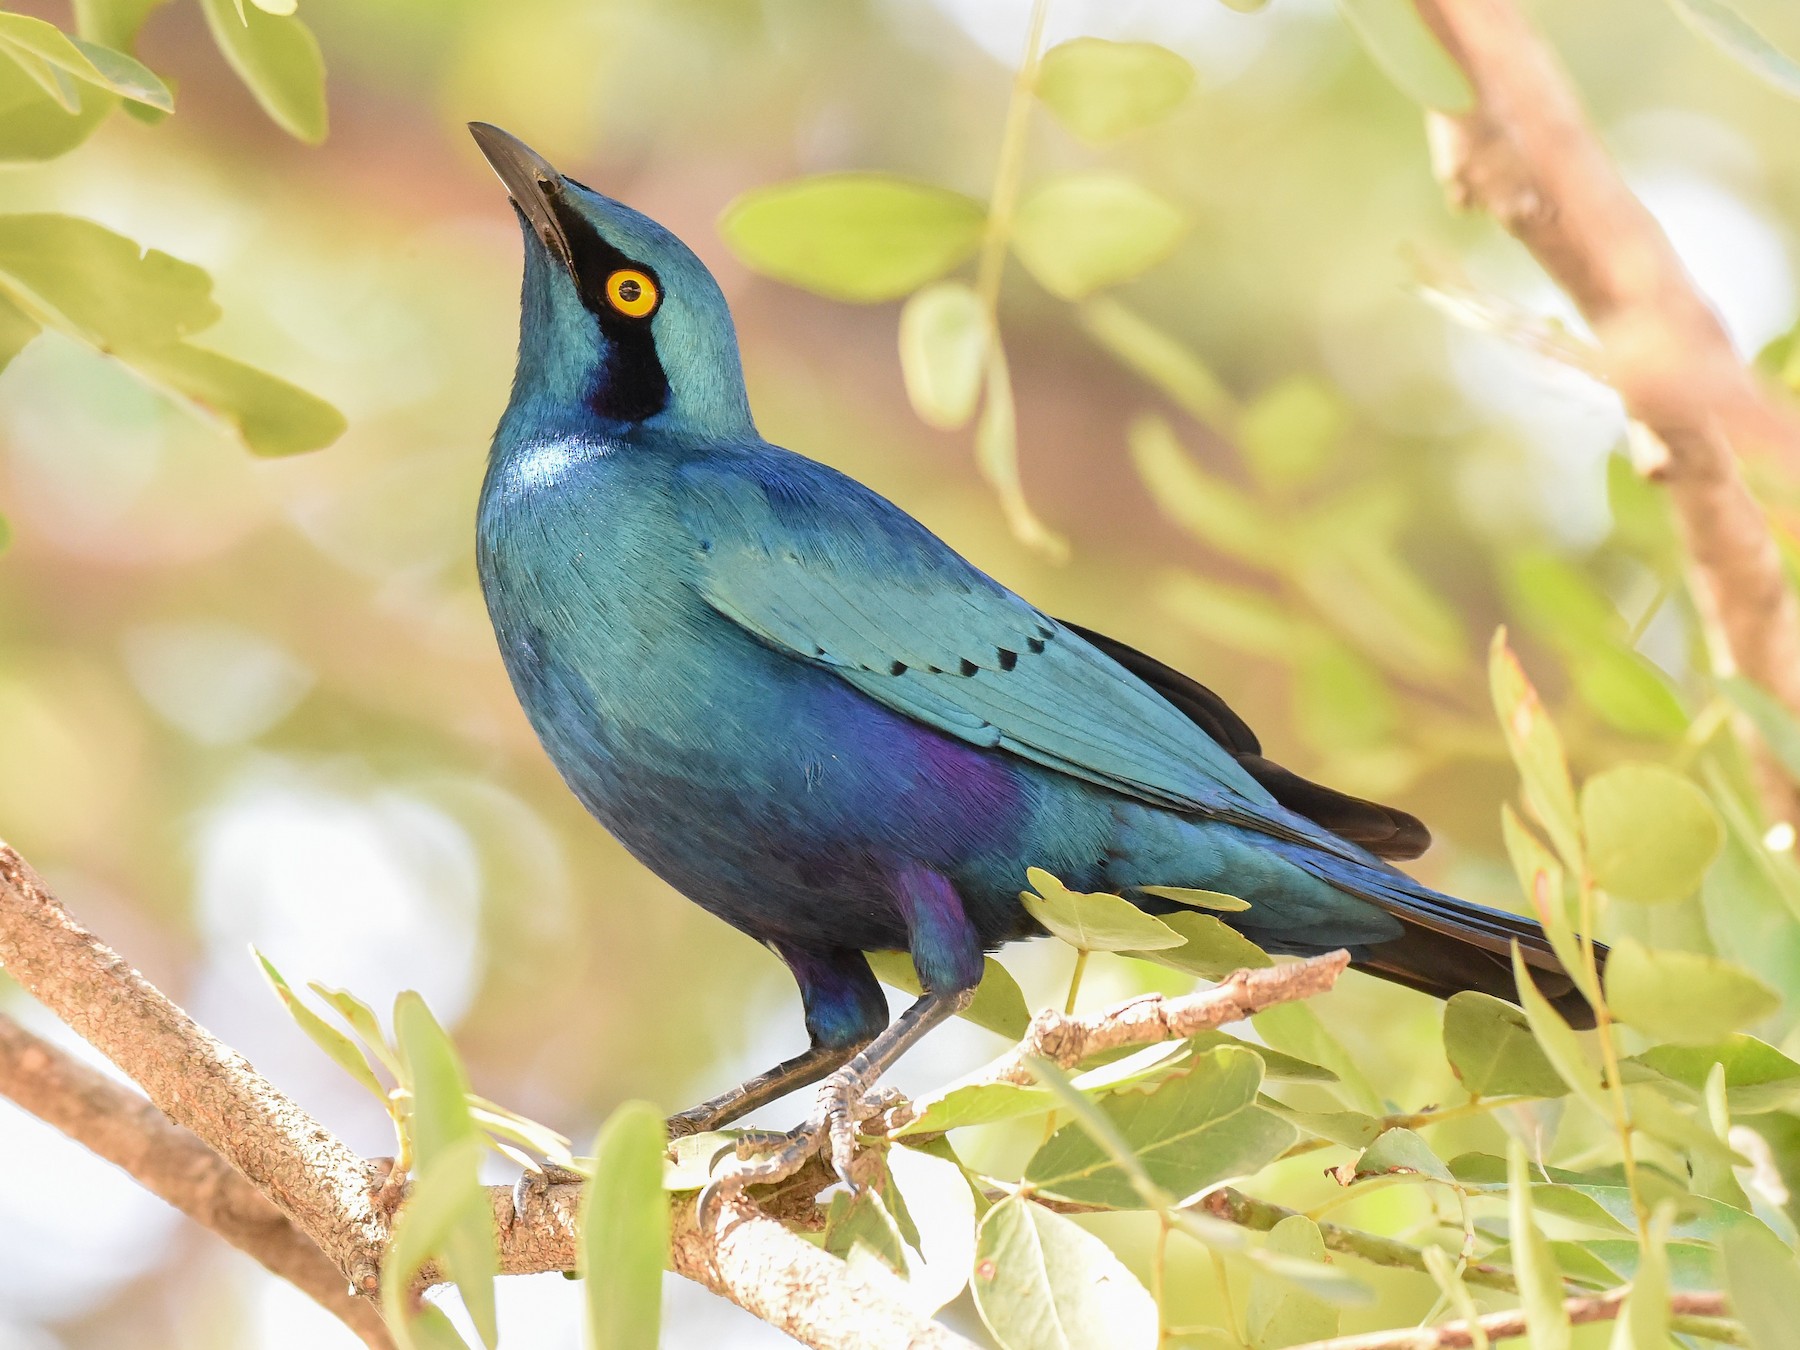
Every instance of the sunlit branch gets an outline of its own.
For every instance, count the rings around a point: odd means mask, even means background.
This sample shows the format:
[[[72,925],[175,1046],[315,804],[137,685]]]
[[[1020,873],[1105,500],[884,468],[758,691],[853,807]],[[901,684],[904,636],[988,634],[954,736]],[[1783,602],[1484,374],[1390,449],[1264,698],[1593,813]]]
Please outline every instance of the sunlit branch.
[[[1601,370],[1633,418],[1659,445],[1659,462],[1639,465],[1667,486],[1684,542],[1695,595],[1720,672],[1742,671],[1800,715],[1800,604],[1787,584],[1766,516],[1744,483],[1736,457],[1770,457],[1800,471],[1800,416],[1746,368],[1720,321],[1692,282],[1660,225],[1631,191],[1589,124],[1556,61],[1511,0],[1415,0],[1418,10],[1468,77],[1476,98],[1471,111],[1455,116],[1432,113],[1429,127],[1435,167],[1455,205],[1485,209],[1526,246],[1586,317],[1602,352]],[[1760,759],[1763,795],[1771,817],[1800,823],[1800,790],[1766,754]]]
[[[1463,1350],[1478,1343],[1469,1322],[1453,1322],[1438,1326],[1366,1333],[1307,1343],[1293,1350]],[[1604,1294],[1568,1299],[1563,1305],[1571,1325],[1617,1319],[1628,1291],[1621,1288]],[[1720,1318],[1727,1314],[1725,1296],[1718,1293],[1681,1293],[1671,1297],[1671,1313],[1678,1317]],[[1527,1335],[1525,1313],[1516,1310],[1479,1316],[1474,1323],[1490,1341]],[[1727,1338],[1727,1343],[1742,1344],[1741,1338],[1730,1324],[1710,1323],[1708,1334]]]

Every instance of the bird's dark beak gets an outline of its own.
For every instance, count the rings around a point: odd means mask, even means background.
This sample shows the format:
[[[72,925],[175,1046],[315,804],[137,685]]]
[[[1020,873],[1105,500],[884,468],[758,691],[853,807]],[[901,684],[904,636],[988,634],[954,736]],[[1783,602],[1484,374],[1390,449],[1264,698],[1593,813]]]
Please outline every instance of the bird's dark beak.
[[[545,246],[573,274],[572,251],[555,209],[554,198],[562,189],[563,177],[540,155],[516,137],[492,124],[471,121],[468,127],[478,146],[503,183],[514,202]]]

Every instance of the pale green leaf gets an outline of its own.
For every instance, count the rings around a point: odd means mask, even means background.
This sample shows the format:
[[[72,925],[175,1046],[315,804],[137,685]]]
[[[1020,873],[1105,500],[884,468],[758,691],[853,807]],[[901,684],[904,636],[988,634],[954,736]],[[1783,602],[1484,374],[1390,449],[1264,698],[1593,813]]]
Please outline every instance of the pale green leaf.
[[[1244,411],[1238,423],[1236,437],[1251,471],[1266,488],[1280,493],[1312,482],[1330,463],[1351,418],[1344,401],[1334,388],[1308,376],[1289,376],[1260,393]]]
[[[1765,743],[1789,774],[1800,780],[1800,720],[1766,689],[1742,676],[1732,676],[1717,680],[1720,691],[1750,720]]]
[[[1385,678],[1367,658],[1336,638],[1326,638],[1296,654],[1293,686],[1295,723],[1306,742],[1320,749],[1346,751],[1377,750],[1391,743],[1400,710]]]
[[[919,1115],[897,1133],[901,1136],[939,1132],[1045,1112],[1054,1105],[1054,1098],[1043,1089],[1002,1082],[956,1085],[913,1102]]]
[[[1159,416],[1144,416],[1133,421],[1127,437],[1135,466],[1163,512],[1201,542],[1222,553],[1262,568],[1276,568],[1285,558],[1282,531],[1258,502],[1238,487],[1201,466],[1183,446],[1168,423]]]
[[[1728,1108],[1733,1115],[1751,1115],[1800,1107],[1800,1064],[1768,1043],[1749,1035],[1738,1034],[1714,1044],[1691,1046],[1659,1045],[1627,1060],[1626,1065],[1640,1065],[1697,1093],[1703,1091],[1714,1067],[1722,1068]]]
[[[1429,29],[1410,0],[1339,0],[1339,6],[1351,27],[1378,66],[1406,94],[1420,104],[1447,113],[1461,113],[1473,106],[1473,93],[1465,76]]]
[[[323,60],[316,38],[301,20],[290,15],[273,14],[251,5],[240,16],[231,0],[199,0],[214,39],[228,63],[274,122],[299,140],[314,144],[325,140],[327,123]]]
[[[897,1208],[905,1212],[913,1231],[907,1235],[906,1272],[909,1302],[931,1314],[957,1298],[966,1288],[974,1262],[976,1226],[976,1201],[969,1177],[942,1140],[935,1145],[891,1148],[887,1155],[888,1173]]]
[[[1251,1350],[1279,1350],[1283,1347],[1333,1338],[1338,1334],[1339,1314],[1333,1304],[1292,1283],[1258,1269],[1252,1275],[1246,1318]],[[1318,1224],[1303,1214],[1292,1214],[1273,1225],[1266,1240],[1265,1250],[1321,1265],[1329,1259]]]
[[[331,404],[280,378],[216,352],[187,343],[133,352],[128,362],[152,380],[224,422],[251,452],[264,457],[280,457],[309,452],[330,445],[348,426],[342,414]]]
[[[1251,909],[1250,903],[1238,897],[1214,891],[1170,886],[1142,886],[1134,888],[1145,894],[1174,901],[1193,908],[1221,912],[1242,912]]]
[[[1538,989],[1521,954],[1518,943],[1512,943],[1512,965],[1521,1005],[1532,1033],[1557,1075],[1580,1097],[1598,1112],[1610,1118],[1610,1109],[1601,1086],[1599,1071],[1583,1048],[1575,1032]]]
[[[1261,1060],[1247,1049],[1223,1047],[1195,1056],[1191,1067],[1145,1087],[1135,1087],[1108,1095],[1096,1104],[1157,1186],[1177,1197],[1187,1197],[1223,1178],[1254,1173],[1277,1156],[1297,1138],[1294,1128],[1255,1104],[1264,1071]],[[1134,1182],[1087,1130],[1077,1123],[1063,1127],[1031,1158],[1024,1177],[1038,1189],[1072,1201],[1122,1208],[1138,1207],[1144,1202]]]
[[[1255,1017],[1254,1025],[1264,1041],[1281,1050],[1327,1068],[1338,1076],[1337,1093],[1345,1102],[1366,1114],[1380,1115],[1386,1108],[1383,1098],[1343,1043],[1328,1027],[1318,1011],[1307,1002],[1289,1002],[1266,1009]]]
[[[1760,31],[1733,5],[1723,0],[1669,0],[1676,12],[1689,26],[1770,86],[1791,97],[1800,98],[1800,61],[1782,51]]]
[[[1501,811],[1504,844],[1530,908],[1538,919],[1558,958],[1591,1004],[1599,995],[1582,942],[1578,940],[1560,861],[1522,821],[1509,803],[1503,803]]]
[[[128,99],[170,112],[174,106],[169,91],[159,78],[130,56],[80,38],[72,38],[47,21],[21,14],[0,11],[0,48],[12,54],[25,53],[85,83],[95,85]]]
[[[741,260],[758,272],[835,299],[870,302],[896,298],[937,279],[969,259],[980,243],[986,212],[980,203],[962,194],[893,175],[837,172],[754,189],[729,204],[720,220],[721,235]]]
[[[1536,1222],[1531,1201],[1531,1175],[1522,1143],[1515,1137],[1509,1140],[1508,1167],[1508,1195],[1512,1261],[1529,1330],[1531,1350],[1569,1350],[1570,1327],[1564,1304],[1562,1274],[1554,1254]]]
[[[73,4],[78,32],[83,38],[123,52],[132,50],[138,33],[149,13],[167,0],[74,0]]]
[[[413,1281],[428,1259],[445,1252],[457,1227],[467,1225],[477,1203],[481,1220],[491,1230],[491,1214],[477,1176],[485,1145],[471,1134],[453,1142],[417,1166],[396,1219],[393,1234],[381,1264],[381,1295],[384,1319],[404,1350],[461,1343],[459,1339],[445,1343],[440,1329],[421,1325],[411,1317]]]
[[[1315,622],[1293,613],[1265,591],[1221,583],[1187,571],[1168,576],[1159,589],[1163,604],[1191,630],[1234,651],[1283,663],[1290,662],[1296,652],[1310,650],[1327,637]]]
[[[1007,970],[993,957],[985,957],[982,979],[970,1004],[959,1014],[962,1018],[1012,1041],[1022,1038],[1030,1019],[1030,1013],[1019,986]],[[866,954],[870,967],[882,982],[917,997],[923,992],[910,957],[906,952],[871,952]]]
[[[1019,540],[1058,559],[1067,557],[1067,541],[1054,533],[1035,515],[1025,496],[1019,470],[1016,410],[1007,360],[999,340],[989,343],[985,382],[986,394],[976,428],[975,443],[977,464],[984,478],[994,487],[1009,527]]]
[[[1535,690],[1508,644],[1505,629],[1497,629],[1490,650],[1490,682],[1493,701],[1509,749],[1521,777],[1525,799],[1565,863],[1573,868],[1583,860],[1574,792],[1560,738]]]
[[[1397,1127],[1385,1130],[1361,1155],[1355,1164],[1354,1175],[1358,1180],[1368,1177],[1390,1175],[1415,1175],[1431,1180],[1454,1185],[1454,1179],[1446,1164],[1433,1152],[1422,1136],[1410,1129]]]
[[[259,8],[271,14],[280,15],[287,15],[296,12],[297,6],[297,0],[253,0],[254,5]]]
[[[1479,992],[1467,991],[1453,995],[1444,1008],[1444,1039],[1446,1055],[1460,1082],[1474,1096],[1519,1095],[1550,1098],[1564,1095],[1569,1090],[1533,1037],[1525,1014],[1514,1005]]]
[[[98,86],[69,82],[78,107],[74,114],[68,111],[59,97],[49,94],[35,75],[50,70],[32,58],[0,53],[0,163],[36,163],[56,158],[80,145],[118,104],[118,98]],[[28,71],[27,61],[38,69]]]
[[[1029,868],[1026,877],[1037,893],[1021,892],[1020,899],[1029,913],[1052,934],[1083,951],[1147,951],[1182,946],[1185,937],[1157,918],[1147,914],[1119,896],[1105,893],[1080,893],[1069,890],[1061,881],[1041,868]]]
[[[1752,1350],[1789,1350],[1800,1321],[1800,1264],[1790,1250],[1770,1234],[1745,1226],[1727,1231],[1721,1242],[1725,1281],[1733,1315],[1741,1323]]]
[[[14,357],[40,333],[41,325],[12,302],[0,293],[0,371],[4,370]]]
[[[1153,1350],[1158,1336],[1157,1309],[1146,1290],[1101,1240],[1064,1217],[1016,1196],[999,1203],[984,1216],[978,1233],[973,1292],[980,1315],[1002,1350],[1068,1350],[1104,1346],[1124,1350]]]
[[[579,1268],[584,1279],[589,1350],[656,1350],[659,1340],[663,1272],[669,1244],[669,1203],[663,1188],[663,1151],[667,1140],[662,1113],[649,1103],[631,1100],[617,1108],[602,1127],[595,1142],[592,1179],[585,1192],[580,1222]]]
[[[900,313],[899,350],[904,383],[914,410],[926,424],[942,429],[961,428],[974,413],[985,371],[991,328],[984,304],[971,287],[959,281],[943,281],[925,287],[910,297]]]
[[[1773,1014],[1780,1006],[1780,996],[1749,972],[1717,958],[1686,951],[1651,949],[1628,937],[1614,944],[1605,975],[1607,1002],[1616,1018],[1658,1040],[1696,1046],[1717,1041]]]
[[[1667,1350],[1670,1333],[1669,1280],[1667,1248],[1674,1217],[1674,1203],[1665,1201],[1657,1207],[1642,1235],[1640,1256],[1630,1290],[1615,1322],[1609,1350]]]
[[[1219,430],[1228,432],[1237,417],[1236,401],[1217,376],[1192,349],[1113,298],[1101,297],[1084,302],[1077,313],[1083,328],[1119,362],[1151,384],[1196,419]]]
[[[1036,92],[1062,124],[1081,140],[1096,144],[1160,121],[1186,96],[1193,83],[1194,71],[1186,60],[1166,48],[1150,43],[1109,41],[1089,36],[1060,43],[1044,54],[1038,73]]]
[[[250,950],[259,963],[265,977],[294,1021],[306,1035],[336,1063],[387,1108],[389,1100],[387,1088],[380,1082],[367,1056],[349,1037],[326,1022],[306,1006],[269,959],[253,946]]]
[[[347,990],[331,988],[315,981],[309,983],[309,989],[338,1013],[362,1041],[366,1049],[399,1080],[401,1068],[397,1055],[390,1045],[372,1008]]]
[[[1020,204],[1013,226],[1013,247],[1023,265],[1049,292],[1072,301],[1139,275],[1170,255],[1187,229],[1187,221],[1176,207],[1131,178],[1115,173],[1095,172],[1055,176],[1038,185]]]
[[[1594,882],[1615,897],[1647,903],[1671,903],[1693,895],[1723,844],[1723,825],[1706,795],[1686,777],[1656,764],[1617,765],[1587,780],[1580,795],[1580,813]]]

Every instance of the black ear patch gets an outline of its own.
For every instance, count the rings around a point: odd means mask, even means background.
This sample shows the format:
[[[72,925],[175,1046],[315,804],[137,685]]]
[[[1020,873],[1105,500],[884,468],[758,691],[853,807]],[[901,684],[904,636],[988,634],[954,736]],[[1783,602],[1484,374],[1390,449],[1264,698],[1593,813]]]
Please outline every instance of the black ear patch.
[[[597,415],[612,421],[638,422],[666,409],[671,394],[667,376],[656,350],[650,319],[625,317],[613,308],[604,294],[608,276],[626,266],[645,272],[661,287],[661,281],[653,269],[625,255],[601,237],[586,217],[551,199],[571,249],[573,274],[582,303],[597,320],[607,341],[605,359],[589,395],[589,405]]]

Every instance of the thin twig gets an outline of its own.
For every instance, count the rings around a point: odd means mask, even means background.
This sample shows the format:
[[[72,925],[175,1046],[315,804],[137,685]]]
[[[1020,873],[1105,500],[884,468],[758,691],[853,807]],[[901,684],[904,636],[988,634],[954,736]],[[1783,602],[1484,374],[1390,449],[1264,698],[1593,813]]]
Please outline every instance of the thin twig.
[[[1800,611],[1764,513],[1744,483],[1736,457],[1768,457],[1800,469],[1800,416],[1747,368],[1653,216],[1633,194],[1591,128],[1556,61],[1511,0],[1414,0],[1421,14],[1468,77],[1476,98],[1471,111],[1454,117],[1433,113],[1429,125],[1435,168],[1455,205],[1485,209],[1526,246],[1578,307],[1593,330],[1602,354],[1602,371],[1634,420],[1656,441],[1656,460],[1640,467],[1667,485],[1686,550],[1693,590],[1719,673],[1743,672],[1800,715]],[[1771,818],[1800,823],[1800,790],[1765,753],[1759,758],[1762,793]]]
[[[1469,1322],[1459,1321],[1438,1326],[1366,1333],[1307,1343],[1293,1350],[1466,1350],[1477,1343]],[[1571,1324],[1582,1324],[1616,1319],[1628,1291],[1621,1289],[1598,1295],[1567,1299],[1563,1306]],[[1678,1293],[1671,1298],[1672,1315],[1716,1318],[1728,1315],[1725,1297],[1719,1293]],[[1481,1316],[1474,1321],[1489,1340],[1523,1337],[1528,1334],[1525,1316],[1520,1309]]]
[[[154,1194],[260,1262],[269,1271],[295,1285],[351,1328],[371,1350],[391,1350],[393,1343],[374,1305],[349,1293],[342,1272],[258,1190],[193,1133],[168,1119],[143,1097],[8,1018],[0,1014],[0,1094],[120,1168]]]

